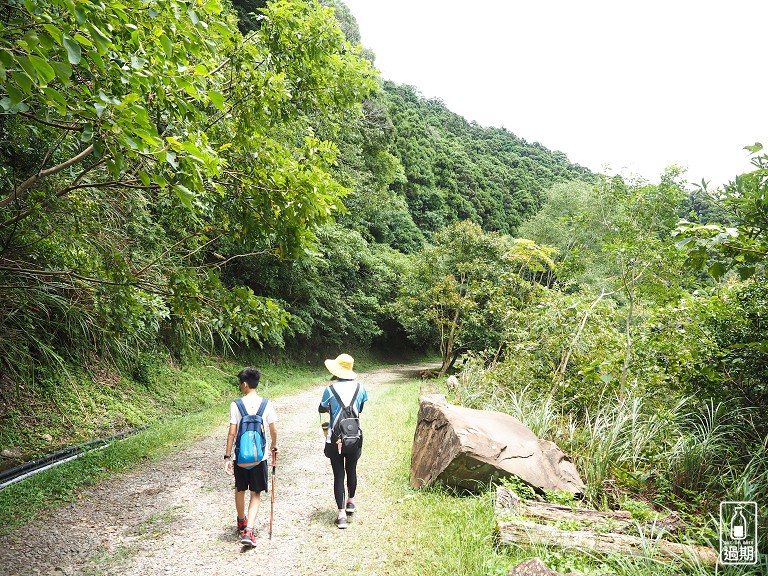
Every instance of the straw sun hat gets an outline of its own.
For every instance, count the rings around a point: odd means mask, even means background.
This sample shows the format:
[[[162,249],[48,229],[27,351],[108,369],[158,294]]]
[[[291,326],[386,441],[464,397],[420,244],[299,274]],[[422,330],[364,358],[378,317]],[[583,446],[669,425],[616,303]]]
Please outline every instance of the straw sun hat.
[[[325,365],[329,372],[341,379],[348,380],[355,379],[357,375],[352,369],[353,368],[354,358],[347,354],[341,354],[334,359],[325,359]]]

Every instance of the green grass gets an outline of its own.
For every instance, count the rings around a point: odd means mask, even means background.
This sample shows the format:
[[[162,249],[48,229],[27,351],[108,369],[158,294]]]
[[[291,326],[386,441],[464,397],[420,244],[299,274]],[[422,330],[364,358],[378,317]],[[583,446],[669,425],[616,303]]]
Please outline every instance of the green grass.
[[[220,392],[207,398],[214,405],[182,417],[166,417],[152,424],[143,431],[114,443],[103,450],[95,450],[80,458],[45,471],[0,491],[0,534],[7,534],[21,524],[76,498],[82,489],[116,473],[124,471],[145,460],[154,460],[181,446],[188,445],[220,424],[228,409],[228,403],[240,393],[234,382],[240,367],[231,363],[191,367],[177,372],[175,382],[179,383],[172,392],[162,391],[179,398],[185,409],[196,406],[180,399],[187,386],[196,383],[207,391],[210,380],[216,380]],[[260,391],[263,395],[273,398],[316,384],[325,378],[325,367],[270,364],[264,360],[259,366],[263,373]]]

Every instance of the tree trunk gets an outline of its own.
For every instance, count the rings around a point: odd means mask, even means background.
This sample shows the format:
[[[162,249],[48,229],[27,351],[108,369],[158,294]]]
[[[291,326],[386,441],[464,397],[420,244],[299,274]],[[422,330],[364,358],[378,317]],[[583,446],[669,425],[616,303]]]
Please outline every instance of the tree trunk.
[[[445,375],[450,366],[453,349],[460,311],[461,309],[457,308],[452,321],[450,330],[447,338],[441,338],[442,364],[437,376],[439,378]]]
[[[631,323],[634,311],[634,294],[630,294],[630,300],[625,327],[626,348],[620,383],[619,396],[619,400],[624,400],[626,383],[631,356],[632,348]]]
[[[579,339],[589,317],[592,312],[604,297],[613,294],[613,292],[605,292],[605,289],[603,288],[599,297],[593,302],[585,313],[578,327],[577,331],[568,348],[563,354],[557,371],[557,376],[560,381],[564,380],[565,371],[573,350]]]

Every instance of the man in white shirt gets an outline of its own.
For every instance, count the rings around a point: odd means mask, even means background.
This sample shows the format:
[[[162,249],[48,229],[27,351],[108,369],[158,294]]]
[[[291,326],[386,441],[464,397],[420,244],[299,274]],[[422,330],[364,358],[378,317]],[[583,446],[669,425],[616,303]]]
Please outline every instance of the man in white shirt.
[[[232,453],[242,416],[237,400],[230,405],[230,422],[225,451],[225,472],[235,477],[235,502],[237,514],[237,523],[243,544],[255,546],[256,542],[253,532],[253,525],[259,509],[261,492],[267,490],[268,482],[267,462],[268,452],[264,451],[263,458],[259,464],[251,468],[244,468],[233,463]],[[242,397],[241,402],[248,415],[258,414],[262,401],[266,402],[262,416],[263,421],[269,428],[271,440],[271,452],[277,452],[277,431],[276,426],[277,416],[272,402],[266,401],[257,392],[261,374],[259,370],[250,367],[242,370],[238,375]],[[250,489],[250,497],[247,516],[245,512],[245,493]]]

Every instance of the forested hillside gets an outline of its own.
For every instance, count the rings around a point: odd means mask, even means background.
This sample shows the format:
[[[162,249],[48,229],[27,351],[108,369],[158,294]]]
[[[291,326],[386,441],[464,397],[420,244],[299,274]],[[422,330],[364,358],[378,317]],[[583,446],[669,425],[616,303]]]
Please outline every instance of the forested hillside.
[[[179,2],[137,4],[135,11],[123,3],[9,3],[4,7],[2,151],[2,243],[3,339],[0,354],[6,385],[98,357],[130,370],[142,353],[171,353],[175,358],[202,348],[221,351],[242,345],[327,347],[344,342],[368,342],[387,331],[401,333],[385,304],[393,299],[404,253],[416,252],[433,233],[452,223],[469,218],[487,229],[508,232],[538,208],[544,190],[556,181],[592,175],[537,144],[531,145],[505,131],[471,125],[438,102],[423,100],[413,89],[380,82],[361,49],[347,42],[329,9],[306,2],[235,2],[236,13],[217,3]],[[353,17],[340,6],[343,28],[353,40],[359,37]]]
[[[115,379],[148,384],[151,366],[185,363],[206,354],[231,354],[257,347],[315,356],[350,345],[399,353],[407,347],[441,351],[442,370],[459,373],[459,386],[449,392],[459,404],[507,410],[575,456],[594,506],[614,506],[629,499],[677,510],[709,537],[704,519],[722,498],[751,499],[768,491],[768,346],[766,285],[768,158],[758,144],[750,148],[755,169],[716,191],[692,187],[674,167],[653,182],[595,175],[556,152],[499,128],[479,126],[448,110],[440,100],[425,100],[414,87],[396,85],[377,75],[374,55],[363,48],[353,14],[338,0],[232,0],[12,0],[1,3],[0,74],[0,384],[2,446],[46,448],[44,416],[34,413],[79,377],[113,389]],[[147,418],[125,409],[119,426],[134,426]]]

